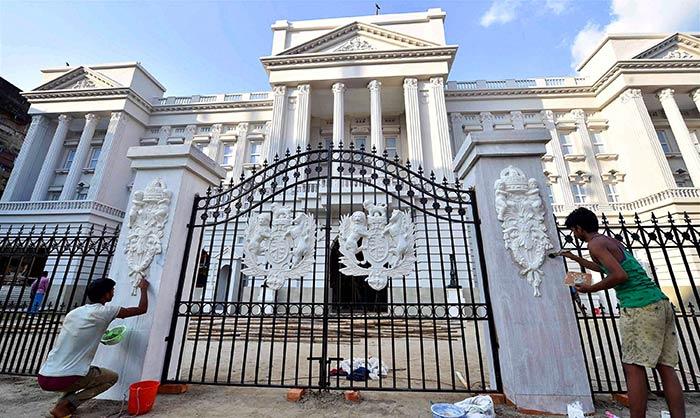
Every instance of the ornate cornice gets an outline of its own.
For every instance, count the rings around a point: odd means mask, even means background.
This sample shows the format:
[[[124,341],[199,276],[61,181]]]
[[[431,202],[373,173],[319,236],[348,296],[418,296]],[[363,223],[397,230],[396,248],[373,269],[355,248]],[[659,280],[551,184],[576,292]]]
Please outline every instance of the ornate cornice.
[[[653,56],[672,46],[680,44],[696,49],[700,49],[700,40],[698,40],[683,34],[674,34],[657,44],[634,57],[634,59],[648,59]],[[669,57],[664,59],[685,59],[683,58]]]

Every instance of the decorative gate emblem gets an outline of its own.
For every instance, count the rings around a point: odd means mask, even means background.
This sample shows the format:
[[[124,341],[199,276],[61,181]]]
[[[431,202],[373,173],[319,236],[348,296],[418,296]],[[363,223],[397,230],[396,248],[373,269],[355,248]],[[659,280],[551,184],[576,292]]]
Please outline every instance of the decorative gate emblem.
[[[534,288],[534,297],[542,296],[539,289],[543,273],[541,269],[547,250],[553,247],[547,232],[544,218],[545,210],[536,180],[532,178],[528,180],[522,170],[516,167],[509,166],[501,171],[500,178],[495,183],[495,204],[498,220],[502,222],[503,238],[507,249],[509,249],[515,262],[522,268],[520,272]]]
[[[409,214],[395,209],[387,225],[386,218],[386,204],[375,204],[367,201],[363,204],[367,214],[362,211],[357,211],[350,215],[345,215],[341,217],[339,228],[339,249],[341,253],[340,261],[345,265],[340,271],[344,274],[355,276],[367,275],[366,281],[373,289],[378,291],[386,287],[390,278],[403,276],[411,273],[416,258],[414,246],[415,242],[415,226],[411,220]],[[362,263],[356,257],[361,251],[365,259]],[[369,266],[361,266],[365,263],[369,263]]]
[[[155,256],[163,251],[164,247],[161,241],[164,235],[164,229],[167,221],[172,194],[165,186],[164,181],[160,178],[156,178],[145,190],[133,192],[132,206],[129,213],[128,226],[129,230],[125,250],[129,272],[133,284],[132,295],[136,295],[137,286],[140,279],[144,278]]]
[[[274,290],[280,289],[288,278],[297,277],[313,272],[313,256],[316,225],[313,216],[308,214],[300,214],[293,219],[293,209],[275,203],[271,205],[272,213],[272,220],[269,213],[256,214],[252,215],[245,233],[246,235],[243,251],[243,261],[247,267],[241,271],[247,275],[264,276],[267,287]]]

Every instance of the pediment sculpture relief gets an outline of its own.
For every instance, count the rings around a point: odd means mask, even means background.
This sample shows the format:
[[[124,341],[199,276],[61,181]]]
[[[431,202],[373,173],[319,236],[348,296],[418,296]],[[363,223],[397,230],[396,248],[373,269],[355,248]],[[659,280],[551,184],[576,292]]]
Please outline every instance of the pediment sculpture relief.
[[[535,297],[541,296],[540,287],[543,275],[541,267],[544,262],[547,250],[554,248],[547,233],[545,221],[545,207],[539,191],[539,186],[534,178],[527,179],[522,170],[513,166],[509,166],[501,171],[499,179],[495,181],[495,206],[498,220],[502,223],[503,236],[504,244],[511,254],[513,259],[521,269],[520,273],[533,288]]]

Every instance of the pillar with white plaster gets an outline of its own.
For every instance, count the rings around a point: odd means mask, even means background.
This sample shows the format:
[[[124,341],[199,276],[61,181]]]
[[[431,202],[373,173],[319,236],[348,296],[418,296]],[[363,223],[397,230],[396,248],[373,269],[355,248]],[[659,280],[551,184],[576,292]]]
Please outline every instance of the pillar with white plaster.
[[[659,91],[657,95],[660,101],[667,118],[686,167],[694,186],[697,187],[700,185],[700,156],[694,144],[674,96],[675,93],[673,89],[668,88]]]
[[[431,108],[431,116],[430,114],[432,142],[433,170],[438,180],[446,179],[451,184],[454,180],[454,175],[452,162],[453,158],[449,134],[449,123],[447,118],[447,114],[444,91],[444,81],[442,77],[435,77],[430,79],[429,89]]]
[[[37,155],[40,151],[42,143],[50,125],[48,118],[42,115],[34,115],[31,122],[21,148],[13,164],[13,169],[4,190],[1,201],[16,201],[25,200],[30,197],[33,190],[27,183],[27,178],[33,170],[33,166],[36,162]]]
[[[607,195],[603,186],[600,168],[597,161],[588,129],[587,121],[585,111],[581,109],[575,109],[570,112],[574,119],[576,126],[578,135],[581,140],[582,147],[588,164],[590,168],[591,179],[590,183],[593,200],[603,205],[607,205]]]
[[[333,133],[332,137],[333,145],[336,146],[344,140],[344,96],[346,89],[343,83],[338,82],[338,83],[333,84],[332,88],[333,96]]]
[[[309,142],[310,124],[311,120],[310,111],[310,84],[304,84],[297,87],[297,105],[294,135],[294,148],[298,148],[305,149]],[[289,150],[293,152],[296,150]]]
[[[373,80],[367,85],[370,92],[370,149],[375,149],[380,156],[384,150],[384,141],[382,129],[381,89],[381,82],[377,80]]]
[[[241,175],[246,153],[248,140],[247,135],[249,127],[249,123],[243,122],[236,125],[236,141],[234,145],[234,151],[235,161],[234,159],[232,178],[237,182]]]
[[[84,168],[91,146],[91,142],[98,123],[100,119],[94,114],[90,113],[85,115],[86,122],[79,140],[75,155],[67,176],[59,199],[63,201],[66,200],[73,200],[75,197],[76,189]]]
[[[408,145],[408,159],[414,169],[424,166],[421,132],[418,92],[418,81],[414,78],[405,78],[403,85],[406,125],[407,129],[406,133]]]
[[[698,109],[699,113],[700,111],[700,88],[691,92],[690,97],[691,99],[695,104]]]
[[[573,194],[568,180],[569,178],[568,167],[564,158],[555,124],[554,113],[550,110],[544,110],[541,113],[543,123],[550,134],[551,138],[551,147],[555,164],[559,178],[558,184],[565,207],[572,207],[574,204]]]
[[[129,214],[133,204],[133,193],[146,189],[155,179],[161,178],[172,195],[162,240],[162,253],[156,256],[147,272],[149,304],[148,312],[141,316],[115,321],[112,326],[123,323],[129,330],[121,343],[113,346],[100,346],[95,357],[95,365],[113,370],[120,375],[116,385],[101,395],[102,399],[121,400],[128,395],[129,384],[143,380],[160,380],[163,370],[166,348],[173,312],[176,307],[176,294],[185,251],[187,231],[195,194],[204,192],[208,186],[216,185],[226,174],[221,167],[192,145],[167,145],[169,146],[130,147],[127,155],[136,174],[127,210]],[[131,296],[132,284],[129,275],[128,261],[124,249],[131,231],[126,224],[120,234],[109,276],[116,281],[115,296],[111,303],[125,307],[138,305],[138,296]]]
[[[268,162],[272,162],[276,156],[280,155],[282,144],[284,131],[287,96],[287,86],[279,85],[273,87],[273,110],[269,136],[266,141],[267,152],[263,153]]]
[[[210,140],[209,144],[207,148],[207,155],[213,160],[220,164],[221,158],[220,152],[221,148],[221,142],[220,137],[222,132],[223,126],[222,124],[213,124],[211,128],[210,135]]]
[[[545,210],[544,222],[549,240],[556,245],[558,239],[551,206],[543,193],[546,182],[542,169],[541,158],[545,152],[545,145],[551,138],[550,132],[544,129],[529,129],[471,133],[455,159],[458,178],[468,187],[474,187],[478,197],[476,201],[480,219],[480,230],[483,237],[482,265],[486,270],[486,283],[480,283],[480,289],[488,285],[491,302],[490,313],[495,323],[503,389],[507,398],[519,408],[551,414],[566,414],[567,404],[580,400],[586,413],[592,413],[594,409],[576,318],[569,291],[563,284],[565,272],[563,260],[545,258],[542,267],[541,297],[535,297],[531,286],[520,273],[521,269],[505,245],[501,223],[497,218],[494,184],[503,169],[511,165],[519,168],[537,183]]]
[[[55,175],[55,171],[63,152],[64,146],[64,142],[67,136],[71,119],[68,115],[63,114],[58,116],[58,124],[53,136],[43,164],[32,193],[30,201],[40,201],[46,199],[48,190]]]
[[[102,186],[105,181],[109,182],[111,180],[107,177],[110,171],[110,165],[115,164],[117,159],[114,155],[113,148],[118,141],[123,140],[124,131],[131,118],[124,112],[113,112],[110,117],[110,121],[95,169],[88,192],[87,200],[96,200],[100,190],[104,190]]]

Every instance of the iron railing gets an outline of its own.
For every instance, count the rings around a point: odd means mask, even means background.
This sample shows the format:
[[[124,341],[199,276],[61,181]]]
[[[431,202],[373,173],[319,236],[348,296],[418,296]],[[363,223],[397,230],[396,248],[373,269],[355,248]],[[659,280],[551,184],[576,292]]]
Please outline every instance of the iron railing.
[[[686,214],[679,218],[671,215],[659,218],[652,214],[648,220],[642,221],[638,215],[630,219],[619,214],[613,223],[605,216],[601,217],[601,233],[619,240],[627,249],[631,251],[674,304],[679,343],[679,362],[677,371],[684,390],[690,392],[700,392],[700,315],[698,308],[700,297],[695,278],[700,274],[700,231],[697,224]],[[614,291],[607,290],[595,294],[581,295],[582,304],[575,303],[583,349],[592,391],[596,393],[617,393],[627,391],[621,360],[620,348],[619,311]],[[580,256],[589,257],[585,243],[579,241],[563,226],[558,228],[561,249],[569,250]],[[655,370],[648,370],[649,386],[654,391],[661,391],[660,378]],[[569,261],[566,268],[576,271],[583,270],[576,264]]]
[[[387,156],[350,147],[326,148],[320,146],[289,153],[234,185],[221,186],[196,197],[188,229],[184,263],[180,279],[162,381],[224,385],[315,388],[320,389],[361,388],[365,390],[473,391],[495,391],[500,388],[498,364],[487,286],[477,288],[468,251],[482,251],[473,192],[437,179]],[[410,273],[390,280],[387,287],[376,292],[360,277],[341,274],[337,240],[340,218],[362,210],[365,201],[386,206],[386,222],[395,211],[405,211],[416,226],[416,259]],[[313,272],[289,279],[276,292],[265,286],[264,278],[243,274],[242,249],[251,215],[269,213],[272,204],[288,207],[294,218],[302,214],[314,215],[315,228]],[[387,369],[367,379],[350,380],[341,372],[343,361],[385,365]],[[359,244],[371,245],[365,236]]]
[[[0,237],[0,374],[35,375],[56,341],[64,316],[72,309],[86,302],[85,288],[94,279],[106,276],[117,243],[118,231],[104,227],[98,229],[94,227],[56,227],[9,228]],[[41,275],[43,271],[48,271],[49,285],[40,301],[32,292],[32,285]]]

